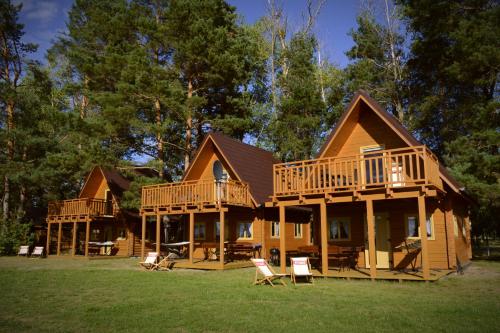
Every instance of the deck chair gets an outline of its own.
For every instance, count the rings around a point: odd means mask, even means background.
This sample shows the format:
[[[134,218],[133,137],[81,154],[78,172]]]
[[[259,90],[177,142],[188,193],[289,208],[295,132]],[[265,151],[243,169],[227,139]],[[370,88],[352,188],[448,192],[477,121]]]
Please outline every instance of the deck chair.
[[[292,282],[296,285],[296,281],[297,277],[305,277],[307,281],[311,282],[311,284],[315,284],[314,283],[313,275],[311,271],[311,266],[308,257],[298,257],[294,258],[290,258],[291,262],[291,278]]]
[[[31,255],[31,257],[37,257],[41,258],[43,256],[44,248],[45,247],[41,246],[39,247],[35,247]]]
[[[165,270],[170,271],[175,263],[175,260],[180,258],[178,254],[171,252],[166,256],[162,259],[162,260],[158,262],[152,270]]]
[[[18,256],[28,256],[29,252],[29,246],[20,246],[18,254]]]
[[[146,257],[145,261],[141,262],[140,261],[140,265],[148,270],[153,270],[157,268],[158,260],[159,257],[157,252],[149,252],[147,257]]]
[[[251,261],[257,267],[255,276],[254,285],[266,284],[267,283],[274,287],[273,281],[278,280],[286,287],[286,283],[282,280],[287,274],[278,274],[274,272],[265,259],[256,259],[252,258]],[[259,273],[263,276],[259,279]]]

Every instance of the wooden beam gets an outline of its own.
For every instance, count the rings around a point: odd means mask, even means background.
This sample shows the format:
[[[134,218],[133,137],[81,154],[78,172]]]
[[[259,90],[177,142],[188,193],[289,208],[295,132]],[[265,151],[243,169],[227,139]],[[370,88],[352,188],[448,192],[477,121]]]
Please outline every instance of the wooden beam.
[[[194,213],[192,212],[190,213],[189,214],[189,263],[191,264],[193,263],[194,245]]]
[[[147,217],[144,213],[142,216],[141,236],[141,261],[144,261],[145,255],[145,245],[146,227],[146,219]]]
[[[279,209],[279,228],[280,236],[279,234],[280,240],[280,272],[283,274],[287,273],[286,272],[286,211],[285,213],[286,207],[284,206],[280,206]]]
[[[324,200],[320,205],[320,228],[321,242],[322,274],[325,276],[327,276],[329,268],[328,265],[328,239],[327,216],[327,208],[326,203]]]
[[[419,225],[420,225],[420,234],[422,251],[421,256],[422,254],[422,266],[423,276],[424,280],[428,281],[430,277],[430,267],[429,260],[427,236],[426,217],[426,212],[425,197],[423,194],[418,197]]]
[[[57,251],[57,256],[61,255],[60,254],[61,239],[62,235],[62,223],[59,223],[58,228],[58,234]]]
[[[47,234],[46,247],[46,251],[47,257],[50,253],[50,238],[51,228],[51,224],[49,221],[47,228]]]
[[[87,220],[86,225],[86,231],[85,248],[85,257],[88,257],[89,251],[88,251],[90,235],[90,222],[91,221]]]
[[[159,255],[161,251],[161,215],[158,213],[156,216],[156,251]]]
[[[368,239],[369,251],[370,275],[370,276],[373,281],[376,277],[376,255],[375,232],[375,223],[373,207],[373,200],[366,200],[367,218]]]
[[[73,225],[73,229],[72,246],[72,256],[74,257],[76,253],[76,242],[77,226],[77,222],[74,222]]]
[[[221,269],[225,268],[224,267],[224,262],[225,258],[224,253],[224,244],[225,238],[224,240],[225,230],[225,222],[224,224],[225,217],[225,213],[222,209],[220,212],[219,227],[219,231],[220,245],[219,252]]]

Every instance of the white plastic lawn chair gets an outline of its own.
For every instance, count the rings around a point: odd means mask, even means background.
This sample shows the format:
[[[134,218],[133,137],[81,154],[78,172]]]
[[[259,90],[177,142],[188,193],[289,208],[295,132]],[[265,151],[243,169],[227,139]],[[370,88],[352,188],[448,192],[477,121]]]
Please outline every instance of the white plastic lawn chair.
[[[295,258],[290,258],[291,262],[291,277],[292,281],[296,286],[296,281],[297,277],[305,277],[307,281],[311,282],[313,285],[314,283],[313,275],[311,271],[311,266],[308,257],[297,257]]]

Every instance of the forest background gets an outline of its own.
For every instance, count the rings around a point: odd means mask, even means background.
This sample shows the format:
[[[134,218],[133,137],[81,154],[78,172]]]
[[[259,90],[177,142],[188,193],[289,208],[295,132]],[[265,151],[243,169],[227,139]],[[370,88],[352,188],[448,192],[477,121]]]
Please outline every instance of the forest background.
[[[126,174],[133,179],[131,190],[125,194],[123,206],[138,209],[140,187],[148,183],[179,180],[207,131],[217,131],[274,152],[277,158],[285,161],[312,158],[356,91],[364,89],[435,153],[478,204],[473,207],[473,235],[497,235],[500,231],[500,123],[499,100],[500,47],[500,7],[496,1],[486,0],[447,1],[377,0],[361,2],[355,28],[348,32],[354,44],[346,53],[348,64],[342,67],[322,56],[324,41],[317,38],[313,28],[325,4],[323,0],[303,1],[302,23],[291,26],[281,1],[268,0],[266,11],[254,24],[244,24],[235,7],[222,0],[191,1],[187,0],[76,0],[68,12],[66,32],[56,35],[43,63],[35,60],[36,45],[25,41],[24,28],[19,19],[23,6],[8,0],[0,1],[0,253],[9,253],[21,242],[28,242],[33,236],[33,226],[44,223],[48,200],[76,198],[86,174],[96,165],[127,168],[140,162],[159,170],[160,179],[148,179]]]

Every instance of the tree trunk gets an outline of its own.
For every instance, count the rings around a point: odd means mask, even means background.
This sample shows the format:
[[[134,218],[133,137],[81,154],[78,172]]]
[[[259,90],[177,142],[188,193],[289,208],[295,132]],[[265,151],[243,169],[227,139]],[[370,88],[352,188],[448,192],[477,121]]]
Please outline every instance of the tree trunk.
[[[155,119],[157,127],[156,140],[157,138],[157,154],[159,165],[159,177],[162,178],[164,177],[165,155],[164,157],[164,147],[162,134],[161,127],[162,122],[161,117],[161,107],[160,100],[156,99],[154,103],[155,113]]]
[[[14,142],[11,136],[14,128],[14,113],[15,103],[12,99],[7,101],[6,109],[7,113],[7,132],[8,136],[7,141],[7,163],[12,162],[14,157]],[[4,177],[4,186],[3,209],[3,216],[4,220],[7,220],[10,214],[10,208],[9,204],[10,198],[10,181],[7,173]]]
[[[18,213],[18,217],[21,217],[25,215],[25,211],[26,196],[27,190],[25,185],[22,180],[21,182],[19,191],[19,198]],[[22,156],[23,168],[27,160],[27,148],[23,146],[23,152]]]
[[[192,126],[193,122],[192,115],[191,100],[193,93],[193,86],[190,78],[188,81],[188,90],[187,94],[188,104],[188,114],[186,120],[186,132],[185,145],[184,168],[185,172],[190,164],[191,153],[192,147],[191,140],[192,142]]]

